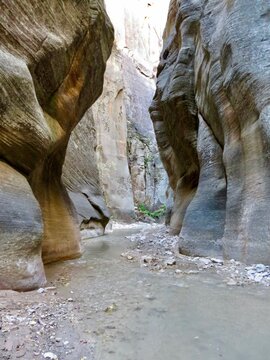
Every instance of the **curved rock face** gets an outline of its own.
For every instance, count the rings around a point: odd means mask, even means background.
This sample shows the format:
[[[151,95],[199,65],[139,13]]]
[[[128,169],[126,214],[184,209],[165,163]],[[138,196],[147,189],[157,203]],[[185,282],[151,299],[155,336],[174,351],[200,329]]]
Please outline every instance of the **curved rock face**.
[[[0,227],[1,231],[0,236],[1,251],[0,258],[0,289],[8,289],[6,288],[30,290],[34,286],[41,286],[45,284],[45,275],[43,269],[43,264],[41,258],[41,244],[43,231],[40,208],[25,177],[5,163],[0,162],[0,202],[1,206]]]
[[[99,179],[99,173],[96,154],[96,149],[97,145],[96,134],[97,130],[92,113],[91,107],[71,135],[67,150],[66,157],[63,169],[63,177],[64,183],[69,191],[69,194],[76,209],[81,230],[87,230],[85,236],[92,236],[102,235],[109,220],[110,214],[104,200]]]
[[[5,0],[1,2],[0,55],[0,164],[1,170],[0,199],[1,203],[0,216],[0,288],[28,289],[43,285],[44,279],[43,267],[40,257],[42,237],[42,254],[45,262],[74,257],[80,255],[79,232],[77,216],[71,201],[61,181],[62,167],[70,134],[87,109],[91,106],[101,93],[106,61],[110,53],[113,40],[113,32],[111,24],[105,12],[103,0],[73,1],[46,0],[38,3],[33,0]],[[43,221],[43,235],[39,209],[41,209]]]
[[[89,187],[88,201],[93,202],[93,198],[98,196],[101,201],[103,192],[107,204],[114,218],[128,220],[135,216],[135,205],[144,204],[149,207],[158,207],[166,201],[165,194],[167,183],[167,177],[160,161],[152,123],[148,112],[148,108],[153,98],[155,86],[155,72],[162,43],[162,34],[168,5],[168,1],[157,1],[135,0],[128,2],[124,0],[105,0],[106,7],[115,29],[115,40],[111,56],[107,64],[103,92],[101,96],[91,109],[87,111],[84,118],[76,128],[71,137],[67,154],[64,173],[65,181],[69,184],[71,180],[76,182],[80,188]],[[99,207],[98,212],[92,214],[84,212],[81,218],[82,227],[91,228],[95,226],[96,219],[104,216],[104,207]],[[73,179],[70,179],[71,169],[75,169]],[[82,209],[77,201],[79,211],[82,215]]]
[[[164,46],[158,71],[157,89],[151,109],[151,113],[162,158],[170,179],[170,183],[174,191],[175,200],[171,220],[171,228],[174,233],[180,233],[180,251],[187,254],[198,255],[219,255],[248,262],[259,262],[270,263],[269,202],[270,193],[269,180],[269,169],[270,69],[269,65],[270,47],[269,5],[266,1],[217,0],[172,0],[164,36]]]

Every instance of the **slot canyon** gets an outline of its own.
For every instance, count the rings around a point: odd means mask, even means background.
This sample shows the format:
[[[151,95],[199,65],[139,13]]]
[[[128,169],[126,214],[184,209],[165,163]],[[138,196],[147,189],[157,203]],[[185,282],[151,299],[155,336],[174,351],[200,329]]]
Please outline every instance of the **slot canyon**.
[[[270,26],[270,2],[261,0],[55,0],[0,0],[0,359],[103,360],[153,360],[266,359],[270,351],[267,318],[270,308],[270,237],[268,173],[269,166]]]

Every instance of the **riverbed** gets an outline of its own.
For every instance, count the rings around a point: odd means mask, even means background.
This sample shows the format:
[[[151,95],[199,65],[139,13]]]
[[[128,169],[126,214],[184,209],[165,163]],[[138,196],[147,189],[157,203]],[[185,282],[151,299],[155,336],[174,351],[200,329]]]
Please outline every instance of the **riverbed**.
[[[84,241],[84,254],[80,259],[57,263],[46,266],[48,283],[47,288],[27,293],[5,292],[0,293],[0,308],[2,321],[1,332],[1,359],[16,359],[20,357],[27,360],[44,359],[46,354],[54,355],[60,360],[199,360],[266,360],[270,351],[269,333],[270,295],[270,288],[253,284],[246,286],[228,286],[218,274],[211,270],[182,272],[171,269],[152,271],[140,261],[131,256],[128,258],[122,255],[136,248],[136,244],[125,237],[139,231],[135,229],[121,229],[101,237]]]

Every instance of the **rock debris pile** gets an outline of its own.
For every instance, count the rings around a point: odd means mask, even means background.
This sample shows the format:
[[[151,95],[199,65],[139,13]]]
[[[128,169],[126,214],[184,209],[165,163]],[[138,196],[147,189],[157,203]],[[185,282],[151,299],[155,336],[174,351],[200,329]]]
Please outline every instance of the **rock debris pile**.
[[[249,266],[233,259],[229,260],[224,260],[220,258],[210,257],[192,257],[179,254],[178,245],[179,237],[169,235],[169,229],[163,225],[153,225],[151,227],[147,226],[138,233],[126,237],[136,244],[133,250],[126,252],[121,255],[129,261],[134,261],[138,260],[142,266],[146,267],[151,271],[163,272],[170,271],[177,275],[193,275],[198,274],[203,271],[212,271],[221,276],[222,280],[229,286],[240,286],[257,283],[266,286],[270,286],[270,266],[262,264],[254,264]]]

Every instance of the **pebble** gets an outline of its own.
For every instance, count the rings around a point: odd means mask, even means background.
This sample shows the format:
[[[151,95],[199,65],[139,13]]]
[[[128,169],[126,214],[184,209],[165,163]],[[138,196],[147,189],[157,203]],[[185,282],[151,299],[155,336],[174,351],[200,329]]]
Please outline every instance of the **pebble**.
[[[165,260],[165,264],[169,266],[172,266],[176,264],[176,259],[174,258],[170,258]]]
[[[190,270],[185,273],[187,274],[191,274],[189,275],[193,274],[197,274],[200,272],[196,270]]]
[[[37,294],[38,292],[40,294],[45,292],[45,289],[44,288],[40,288],[37,290]]]
[[[230,279],[227,283],[228,286],[236,286],[237,284],[237,283],[234,279]]]
[[[114,312],[118,310],[118,306],[114,303],[109,306],[104,310],[106,313],[110,313]]]
[[[211,258],[211,261],[214,263],[221,265],[223,265],[224,261],[221,259],[215,258]]]
[[[263,279],[263,275],[259,273],[257,273],[256,275],[255,273],[254,280],[255,282],[259,282]]]
[[[264,264],[257,264],[255,267],[256,271],[260,273],[263,272],[265,272],[267,268],[266,267]]]
[[[51,352],[47,352],[43,354],[43,357],[46,359],[54,360],[58,360],[58,359],[57,355]]]
[[[25,349],[21,349],[17,351],[16,354],[16,358],[21,358],[25,356],[26,352],[26,350]]]
[[[153,257],[151,256],[143,256],[142,259],[143,262],[146,263],[151,263],[153,261]]]
[[[200,260],[199,258],[200,262],[207,266],[208,264],[209,266],[212,262],[210,259],[206,258],[200,258]]]

